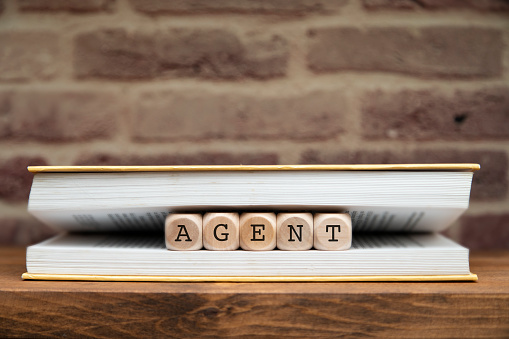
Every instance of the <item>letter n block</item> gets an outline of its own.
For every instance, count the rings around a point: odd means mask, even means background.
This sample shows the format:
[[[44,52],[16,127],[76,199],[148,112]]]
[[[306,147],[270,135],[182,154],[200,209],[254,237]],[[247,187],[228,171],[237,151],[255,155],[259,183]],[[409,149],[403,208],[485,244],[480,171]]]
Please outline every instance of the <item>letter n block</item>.
[[[240,217],[240,245],[242,249],[253,251],[266,251],[274,249],[276,246],[276,213],[243,213]]]
[[[319,213],[314,215],[314,248],[320,250],[345,250],[351,248],[352,236],[352,224],[350,215],[346,213]]]
[[[312,248],[313,244],[313,215],[310,213],[279,213],[277,216],[277,247],[282,250],[308,250]]]
[[[210,213],[206,213],[203,217],[203,244],[206,249],[211,250],[236,250],[239,246],[239,213]]]
[[[171,250],[178,250],[182,251],[193,250],[197,250],[201,249],[203,245],[202,234],[202,218],[201,214],[171,214],[166,218],[165,227],[165,237],[166,247]]]

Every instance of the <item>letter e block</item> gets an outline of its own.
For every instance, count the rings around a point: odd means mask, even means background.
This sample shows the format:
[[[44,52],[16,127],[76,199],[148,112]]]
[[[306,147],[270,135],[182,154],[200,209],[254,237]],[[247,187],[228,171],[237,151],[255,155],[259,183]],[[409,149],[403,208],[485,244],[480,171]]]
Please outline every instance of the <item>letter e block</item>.
[[[312,248],[313,244],[313,215],[310,213],[279,213],[277,216],[277,247],[282,250],[308,250]]]
[[[264,251],[273,250],[276,246],[276,213],[243,213],[240,217],[240,247],[245,250],[254,251]]]
[[[182,251],[197,250],[201,249],[203,245],[202,234],[202,218],[201,214],[171,214],[166,218],[165,227],[165,237],[166,247],[171,250],[178,250]]]
[[[206,213],[203,217],[203,244],[206,249],[211,250],[236,250],[239,246],[239,213]]]
[[[346,213],[319,213],[314,215],[314,248],[320,250],[345,250],[351,248],[352,236],[352,224],[350,215]]]

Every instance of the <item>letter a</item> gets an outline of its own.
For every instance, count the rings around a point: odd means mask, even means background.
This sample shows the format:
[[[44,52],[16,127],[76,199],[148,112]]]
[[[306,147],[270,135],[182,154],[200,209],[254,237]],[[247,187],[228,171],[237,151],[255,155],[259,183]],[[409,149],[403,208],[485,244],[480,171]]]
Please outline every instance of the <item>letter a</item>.
[[[185,225],[177,225],[180,229],[176,239],[174,240],[177,241],[183,241],[179,238],[182,236],[184,236],[188,238],[184,241],[192,241],[191,238],[190,238],[186,228]]]

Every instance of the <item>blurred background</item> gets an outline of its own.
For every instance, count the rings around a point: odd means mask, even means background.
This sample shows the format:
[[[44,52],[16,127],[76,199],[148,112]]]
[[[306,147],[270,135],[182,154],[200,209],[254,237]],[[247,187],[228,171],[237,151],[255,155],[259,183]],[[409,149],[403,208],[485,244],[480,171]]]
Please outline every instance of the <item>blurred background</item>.
[[[481,171],[475,173],[469,210],[446,234],[472,249],[509,248],[508,154],[509,150],[509,1],[497,0],[272,0],[128,0],[0,0],[0,245],[29,244],[51,236],[54,231],[28,216],[26,208],[32,177],[25,168],[29,165],[121,165],[394,163],[465,162],[481,163]]]

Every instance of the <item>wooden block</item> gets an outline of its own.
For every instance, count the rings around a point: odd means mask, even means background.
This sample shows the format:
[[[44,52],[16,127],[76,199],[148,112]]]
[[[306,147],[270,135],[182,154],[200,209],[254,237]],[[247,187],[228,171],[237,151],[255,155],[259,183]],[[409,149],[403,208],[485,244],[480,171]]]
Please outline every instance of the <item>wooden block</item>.
[[[183,251],[190,250],[197,250],[201,249],[203,245],[202,230],[202,214],[169,214],[165,223],[165,237],[166,247],[171,250],[179,250]]]
[[[245,250],[256,251],[264,251],[273,250],[276,246],[276,213],[243,213],[240,217],[240,247]]]
[[[277,216],[277,248],[284,250],[308,250],[312,248],[313,244],[313,215],[310,213],[279,213]]]
[[[345,250],[351,248],[352,236],[352,224],[350,215],[346,213],[319,213],[314,215],[314,248],[320,250]]]
[[[239,246],[239,213],[206,213],[203,217],[203,244],[206,249],[211,250],[236,250]]]

